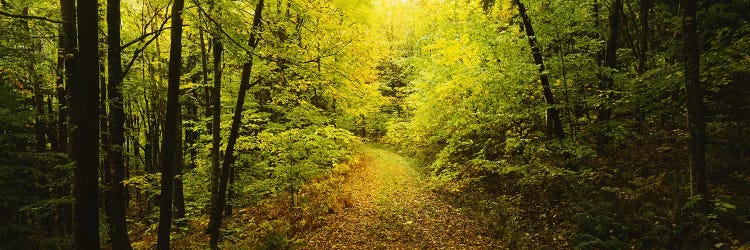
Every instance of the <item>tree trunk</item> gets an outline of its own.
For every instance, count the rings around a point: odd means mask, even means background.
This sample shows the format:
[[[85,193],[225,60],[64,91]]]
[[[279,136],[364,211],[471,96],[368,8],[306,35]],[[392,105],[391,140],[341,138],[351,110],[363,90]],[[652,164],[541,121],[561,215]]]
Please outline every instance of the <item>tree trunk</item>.
[[[543,88],[543,92],[546,103],[550,106],[546,111],[547,115],[547,126],[548,130],[553,132],[558,139],[564,139],[565,135],[559,113],[559,110],[555,107],[556,103],[554,100],[547,73],[545,68],[543,59],[530,18],[527,14],[525,6],[519,0],[515,0],[517,6],[518,4],[519,13],[522,17],[524,28],[526,32],[535,64],[538,65],[540,74],[540,80]]]
[[[57,143],[54,149],[57,152],[62,153],[66,152],[67,144],[67,120],[68,116],[67,111],[68,105],[67,101],[66,80],[66,50],[65,46],[67,42],[66,40],[65,27],[68,24],[63,24],[59,27],[58,34],[58,53],[57,72],[57,77],[55,89],[58,102],[56,133],[57,137],[56,139]],[[62,8],[65,0],[60,0],[61,10]]]
[[[123,150],[125,141],[124,134],[124,103],[122,89],[122,82],[123,78],[120,46],[121,40],[121,35],[120,31],[121,27],[120,0],[107,0],[107,33],[108,37],[107,41],[108,47],[107,51],[108,67],[108,85],[110,112],[109,113],[109,138],[110,145],[107,147],[108,151],[107,155],[111,172],[110,195],[109,193],[110,203],[110,235],[112,249],[132,249],[129,239],[126,222],[126,201],[125,188],[123,184],[124,176],[124,155]]]
[[[172,202],[174,175],[174,166],[177,160],[177,156],[175,147],[177,138],[179,103],[179,88],[181,61],[182,41],[182,29],[183,21],[181,15],[184,5],[184,0],[175,0],[172,9],[170,48],[170,53],[168,79],[167,109],[162,144],[163,153],[162,156],[163,162],[162,167],[159,223],[158,228],[157,249],[165,250],[169,249],[172,214],[173,213]]]
[[[213,109],[211,130],[212,134],[211,167],[211,211],[217,209],[221,211],[219,206],[217,197],[219,188],[220,162],[220,158],[221,130],[220,126],[221,106],[220,100],[221,94],[221,85],[222,71],[221,64],[222,60],[223,46],[218,37],[214,37],[213,43],[214,75],[214,84],[211,96]],[[207,233],[211,233],[214,229],[218,229],[217,221],[213,212],[212,211],[211,216],[207,230]]]
[[[98,193],[99,133],[98,114],[99,98],[98,94],[99,90],[98,25],[98,2],[94,0],[77,0],[78,31],[82,31],[78,35],[79,46],[77,77],[72,77],[78,81],[74,82],[71,94],[73,106],[73,121],[75,125],[73,136],[73,158],[76,162],[75,177],[75,227],[74,243],[77,249],[99,249],[99,228]]]
[[[609,106],[609,102],[613,97],[610,93],[614,84],[614,80],[613,76],[614,70],[617,66],[617,45],[620,27],[620,14],[622,11],[622,0],[613,0],[609,15],[609,33],[606,46],[605,59],[604,65],[606,70],[609,71],[602,74],[602,78],[598,89],[603,93],[604,99],[598,112],[597,122],[598,121],[603,129],[597,137],[597,145],[602,146],[608,144],[611,138],[607,134],[608,129],[604,128],[606,123],[611,117],[611,110]]]
[[[212,89],[208,83],[208,54],[204,37],[204,31],[200,28],[199,33],[201,56],[201,61],[202,73],[203,77],[202,81],[204,88],[203,97],[205,106],[204,113],[204,117],[208,119],[212,114],[212,102],[211,93]],[[211,133],[211,121],[206,122],[206,126],[208,133]]]
[[[212,214],[211,218],[216,220],[214,229],[212,227],[210,243],[212,247],[216,247],[218,243],[219,231],[222,221],[222,209],[225,204],[225,198],[230,168],[233,160],[234,147],[237,141],[241,119],[246,93],[250,86],[250,79],[253,62],[253,56],[251,53],[247,62],[243,64],[241,76],[240,87],[238,94],[238,99],[235,108],[231,127],[221,171],[221,176],[217,198],[217,202],[218,206],[212,207]],[[254,50],[257,46],[257,42],[255,33],[259,31],[261,24],[261,18],[264,1],[260,0],[256,6],[254,18],[249,41],[250,50]]]
[[[70,148],[68,143],[70,130],[68,128],[69,116],[71,115],[69,97],[77,77],[77,54],[76,12],[74,0],[60,0],[61,16],[64,22],[60,30],[61,35],[60,38],[62,45],[62,55],[63,57],[65,86],[58,89],[58,100],[59,104],[58,119],[58,124],[59,148],[56,150],[61,153],[69,153],[72,157],[72,148]],[[73,210],[71,204],[64,204],[60,210],[66,232],[73,232]],[[70,194],[69,186],[65,185],[60,192],[60,195],[65,196]]]
[[[705,145],[706,139],[706,134],[705,130],[706,126],[705,108],[703,100],[704,90],[700,82],[700,74],[699,70],[700,58],[700,50],[698,41],[696,13],[697,5],[697,0],[684,0],[683,26],[683,30],[685,61],[685,78],[687,94],[689,141],[689,152],[691,175],[691,194],[697,194],[703,196],[701,209],[706,210],[708,206],[705,205],[709,195],[708,191],[706,175],[706,149]]]

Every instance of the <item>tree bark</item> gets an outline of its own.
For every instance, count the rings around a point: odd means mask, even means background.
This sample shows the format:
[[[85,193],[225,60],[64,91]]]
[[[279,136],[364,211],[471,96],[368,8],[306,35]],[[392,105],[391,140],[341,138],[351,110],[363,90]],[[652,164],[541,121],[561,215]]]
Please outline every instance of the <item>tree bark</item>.
[[[174,177],[174,166],[177,160],[177,156],[175,147],[177,138],[179,103],[179,88],[181,61],[183,20],[181,15],[184,5],[184,0],[175,0],[172,8],[171,33],[170,43],[171,42],[168,77],[167,111],[162,143],[163,155],[162,173],[161,180],[160,209],[157,243],[157,249],[165,250],[169,249],[172,217],[173,210],[172,205],[172,201]]]
[[[706,174],[706,149],[705,145],[706,141],[706,117],[705,106],[703,101],[704,91],[703,87],[700,82],[700,50],[698,41],[696,13],[697,5],[697,0],[684,0],[683,8],[683,30],[685,65],[685,79],[687,94],[689,141],[689,154],[691,174],[691,194],[703,195],[703,205],[700,207],[705,211],[707,207],[705,203],[709,196]]]
[[[211,171],[211,211],[218,209],[220,210],[217,197],[219,188],[220,162],[221,126],[220,128],[221,114],[221,104],[220,100],[221,96],[221,88],[222,70],[221,66],[222,60],[223,46],[218,37],[213,38],[214,85],[212,89],[213,93],[211,94],[213,111],[212,114],[212,123],[211,127],[212,137],[211,162],[212,166]],[[211,216],[207,230],[207,233],[211,233],[214,229],[218,229],[217,221],[213,212],[211,212]]]
[[[73,143],[73,158],[76,162],[75,177],[75,225],[74,244],[77,249],[96,249],[100,247],[99,243],[98,178],[99,150],[99,126],[98,121],[99,93],[98,22],[98,1],[92,0],[77,0],[78,30],[79,53],[77,59],[78,67],[76,71],[78,76],[73,78],[79,81],[74,82],[71,94],[73,106],[73,120],[74,124]]]
[[[231,127],[221,171],[221,176],[217,198],[217,202],[218,206],[212,207],[212,219],[216,219],[215,225],[212,229],[210,243],[212,247],[216,247],[218,243],[219,231],[222,221],[222,209],[225,203],[226,192],[230,169],[234,159],[233,157],[234,149],[238,136],[243,107],[247,90],[250,88],[250,79],[253,63],[253,56],[251,53],[247,62],[243,64],[237,102],[235,108]],[[260,0],[256,6],[254,18],[249,41],[250,50],[254,50],[257,46],[256,32],[260,31],[261,19],[264,1]]]
[[[112,249],[132,249],[129,239],[126,222],[126,200],[125,189],[123,182],[125,173],[124,164],[124,155],[123,150],[125,141],[124,134],[124,103],[122,89],[123,76],[120,45],[121,41],[121,35],[120,31],[121,27],[120,0],[107,0],[107,35],[108,85],[110,112],[109,113],[109,138],[110,145],[107,147],[108,151],[107,155],[111,171],[110,192],[109,196],[110,200],[110,236],[112,243]]]
[[[61,16],[64,22],[61,26],[60,32],[60,36],[62,51],[64,74],[64,86],[57,89],[59,106],[58,111],[58,133],[59,139],[57,151],[61,153],[67,153],[72,157],[72,150],[69,143],[69,118],[71,114],[70,109],[70,101],[69,96],[72,87],[77,80],[74,80],[77,75],[77,55],[76,46],[77,48],[76,17],[75,0],[60,0]],[[64,204],[60,210],[61,215],[63,218],[63,226],[66,232],[73,232],[73,210],[71,204]],[[65,185],[60,192],[60,195],[69,195],[70,191],[69,186]]]
[[[565,135],[559,113],[559,110],[555,107],[556,103],[554,100],[548,77],[548,73],[545,68],[543,57],[541,53],[532,24],[525,7],[519,0],[515,0],[519,10],[531,49],[535,64],[539,67],[540,79],[543,89],[543,94],[546,102],[550,107],[546,109],[547,117],[547,126],[548,130],[552,131],[558,139],[564,139]]]

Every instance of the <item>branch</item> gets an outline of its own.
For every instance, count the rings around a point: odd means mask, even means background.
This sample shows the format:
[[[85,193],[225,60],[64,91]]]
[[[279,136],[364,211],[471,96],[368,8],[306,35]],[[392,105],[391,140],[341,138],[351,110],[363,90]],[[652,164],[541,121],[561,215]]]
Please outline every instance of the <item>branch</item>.
[[[155,35],[150,38],[152,39],[148,39],[144,45],[137,49],[133,52],[133,56],[128,63],[128,64],[122,72],[122,76],[123,80],[128,73],[138,57],[152,42],[158,38],[161,33],[161,32],[165,30],[164,25],[168,24],[167,23],[168,18],[162,22],[160,27],[156,30]],[[146,36],[145,34],[144,37]]]
[[[222,26],[205,11],[196,0],[192,0],[198,8],[200,12],[202,12],[208,20],[212,22],[221,33],[228,38],[231,42],[237,46],[242,50],[250,55],[269,61],[275,62],[279,62],[279,60],[257,54],[250,50],[249,50],[242,45],[231,37],[222,27]]]
[[[160,33],[168,28],[164,27],[170,18],[170,16],[167,16],[156,31],[151,32],[143,35],[139,38],[131,42],[130,42],[123,46],[121,46],[121,50],[133,44],[134,42],[141,41],[146,37],[153,34],[153,36],[141,47],[135,50],[133,56],[124,69],[121,78],[123,78],[127,75],[134,64],[138,57],[153,41],[159,37]],[[159,14],[155,12],[154,17]]]
[[[217,29],[228,39],[239,48],[245,52],[249,55],[254,56],[267,61],[279,63],[290,63],[293,65],[299,65],[309,63],[317,62],[324,58],[337,55],[345,48],[353,42],[351,40],[345,44],[335,52],[331,54],[322,54],[312,59],[306,61],[300,62],[292,62],[282,59],[261,55],[250,50],[246,48],[230,36],[215,19],[212,18],[210,14],[203,9],[200,5],[197,0],[193,0],[194,4],[199,10],[210,22],[214,24]],[[334,49],[340,45],[334,45],[334,46],[325,50],[324,53],[328,52]],[[350,26],[354,24],[353,22]]]
[[[156,35],[150,38],[143,46],[139,48],[134,52],[133,56],[124,69],[121,77],[124,78],[129,72],[129,71],[137,59],[140,54],[157,38],[158,38],[158,35]]]
[[[149,36],[156,34],[158,35],[156,36],[160,35],[161,32],[165,30],[171,29],[171,27],[167,27],[165,28],[161,28],[151,32],[144,34],[141,36],[131,41],[120,46],[120,50],[123,50],[132,45],[138,42],[142,41]]]
[[[0,11],[0,15],[9,17],[14,18],[29,19],[40,20],[55,23],[62,24],[67,23],[67,22],[59,20],[50,19],[45,17],[37,16],[25,15],[21,15],[9,13],[2,11]]]

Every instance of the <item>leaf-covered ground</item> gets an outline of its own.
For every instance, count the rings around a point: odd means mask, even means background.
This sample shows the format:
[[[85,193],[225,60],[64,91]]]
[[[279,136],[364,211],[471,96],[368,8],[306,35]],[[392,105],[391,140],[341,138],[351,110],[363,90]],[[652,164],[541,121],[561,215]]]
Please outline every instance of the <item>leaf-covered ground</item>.
[[[366,164],[349,175],[344,185],[344,190],[351,194],[352,200],[348,207],[339,212],[325,216],[319,224],[324,226],[296,235],[296,239],[304,243],[300,248],[307,249],[379,248],[398,249],[433,249],[437,248],[462,249],[493,249],[500,248],[500,243],[485,234],[476,222],[462,214],[458,209],[443,201],[434,193],[426,188],[426,180],[402,157],[385,149],[369,147],[364,150]]]

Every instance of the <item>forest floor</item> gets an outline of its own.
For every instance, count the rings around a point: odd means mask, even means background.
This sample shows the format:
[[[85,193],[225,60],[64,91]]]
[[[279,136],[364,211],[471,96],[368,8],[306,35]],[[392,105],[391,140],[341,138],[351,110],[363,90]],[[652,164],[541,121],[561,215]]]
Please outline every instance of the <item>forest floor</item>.
[[[225,249],[439,249],[503,249],[501,243],[484,230],[480,224],[442,196],[430,189],[430,180],[415,165],[405,158],[379,145],[367,144],[355,160],[342,170],[337,171],[331,176],[310,181],[299,195],[306,201],[290,212],[288,196],[270,197],[253,206],[235,210],[223,228],[224,238],[221,246]],[[208,249],[208,235],[203,233],[208,223],[208,216],[204,216],[189,223],[189,232],[173,242],[174,249]],[[137,249],[152,249],[155,245],[155,234],[133,245]],[[309,212],[321,207],[330,207],[324,212]]]
[[[365,164],[348,176],[343,188],[351,193],[352,201],[350,206],[337,213],[331,214],[321,218],[321,227],[295,235],[296,239],[302,242],[301,249],[344,249],[349,248],[374,249],[497,249],[502,247],[499,242],[485,233],[477,222],[466,216],[457,208],[442,200],[438,195],[427,188],[427,179],[408,160],[393,152],[376,146],[367,146],[364,151]]]

